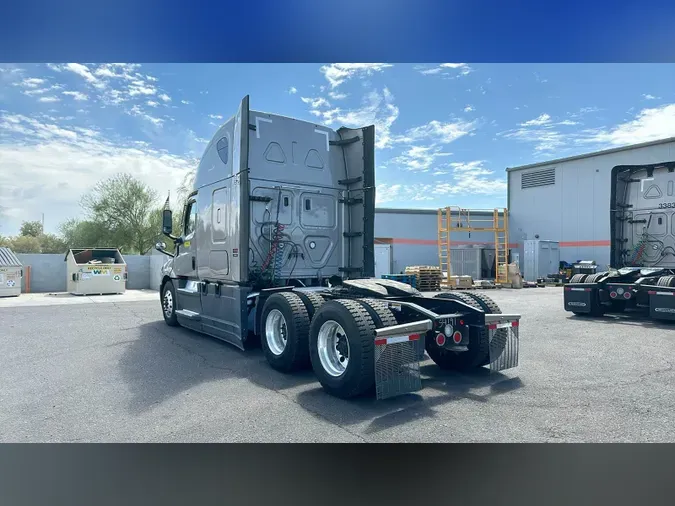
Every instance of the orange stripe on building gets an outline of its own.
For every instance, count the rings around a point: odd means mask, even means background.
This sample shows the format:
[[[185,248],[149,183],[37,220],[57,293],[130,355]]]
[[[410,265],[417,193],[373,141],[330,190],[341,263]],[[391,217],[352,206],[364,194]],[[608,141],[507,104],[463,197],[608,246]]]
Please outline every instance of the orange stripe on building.
[[[419,245],[438,246],[438,240],[401,238],[383,239],[378,238],[374,240],[376,243],[393,244]],[[611,241],[607,240],[602,240],[598,241],[563,241],[559,243],[559,247],[608,247],[611,245]],[[494,246],[494,242],[450,241],[451,246],[477,245],[486,246]],[[509,243],[509,248],[512,249],[520,247],[521,243]]]

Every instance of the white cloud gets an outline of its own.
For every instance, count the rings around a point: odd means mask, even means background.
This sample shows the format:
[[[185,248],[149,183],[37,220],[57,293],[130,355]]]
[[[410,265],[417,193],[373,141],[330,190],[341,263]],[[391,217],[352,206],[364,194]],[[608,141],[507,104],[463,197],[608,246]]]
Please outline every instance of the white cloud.
[[[475,111],[475,110],[474,106],[470,105],[468,105],[464,108],[464,112],[471,112]]]
[[[592,148],[599,149],[615,146],[621,146],[675,137],[675,104],[670,104],[659,107],[643,109],[632,120],[624,122],[612,127],[606,127],[578,130],[564,133],[556,129],[556,125],[565,126],[572,126],[580,123],[570,120],[565,120],[554,124],[550,120],[542,123],[522,124],[520,128],[497,134],[505,138],[533,144],[536,153],[546,152],[550,157],[555,152],[568,151],[573,148],[587,150]],[[597,108],[588,107],[568,116],[576,118],[597,111]]]
[[[181,100],[181,103],[185,105],[189,105],[193,103],[192,102],[185,100]]]
[[[675,136],[675,104],[669,104],[660,107],[644,109],[638,113],[635,119],[618,125],[614,127],[593,132],[583,141],[615,145],[626,145],[652,141]]]
[[[394,202],[403,203],[411,201],[430,201],[450,195],[462,195],[502,196],[506,192],[507,183],[505,178],[494,178],[494,171],[486,169],[484,161],[472,161],[470,162],[458,162],[449,164],[449,170],[435,172],[439,176],[449,176],[448,182],[437,182],[433,184],[420,183],[406,184],[397,184],[379,183],[376,188],[376,201],[379,205]]]
[[[158,102],[152,101],[147,101],[146,104],[151,107],[156,107],[160,104]]]
[[[80,92],[74,91],[66,91],[62,92],[63,95],[72,96],[74,100],[79,101],[84,101],[88,100],[88,96],[85,94]]]
[[[336,100],[342,100],[348,97],[348,94],[339,92],[331,91],[328,94],[331,99]]]
[[[521,126],[537,126],[544,125],[550,123],[551,119],[550,115],[543,113],[545,114],[542,114],[538,117],[534,119],[521,123]]]
[[[643,98],[647,100],[657,100],[661,98],[662,97],[657,97],[653,95],[649,94],[643,94]]]
[[[392,164],[400,169],[419,172],[428,172],[436,163],[437,159],[444,157],[451,156],[452,153],[443,152],[441,147],[423,146],[410,146],[400,155],[391,159],[387,164],[387,166]]]
[[[421,67],[417,67],[417,70],[424,75],[440,75],[448,77],[455,77],[468,75],[470,73],[474,71],[467,63],[442,63],[435,67],[427,68]]]
[[[95,84],[99,82],[98,78],[93,75],[88,67],[82,64],[78,63],[67,63],[64,68],[84,78],[88,83]]]
[[[165,121],[163,119],[152,116],[143,111],[141,107],[136,103],[130,110],[126,111],[129,115],[139,117],[151,123],[156,127],[161,127]]]
[[[160,94],[159,97],[160,99],[166,102],[170,102],[171,100],[171,99],[168,94],[164,93],[162,94]]]
[[[294,94],[297,93],[298,89],[292,86],[288,89],[288,93],[290,94]]]
[[[413,143],[424,140],[429,140],[435,144],[448,144],[474,131],[477,125],[475,121],[467,121],[459,120],[442,122],[444,121],[432,120],[426,124],[408,129],[406,133],[396,138],[396,142],[405,143]]]
[[[323,66],[319,69],[322,72],[332,88],[336,88],[344,82],[354,77],[362,77],[369,76],[377,72],[381,72],[385,69],[394,66],[386,63],[334,63],[332,64]]]
[[[221,120],[224,118],[222,117],[224,116],[220,115],[209,114],[208,117],[212,119],[216,119]]]
[[[323,107],[330,107],[330,103],[326,99],[322,97],[317,98],[301,97],[301,99],[304,103],[309,104],[312,109],[317,109]]]
[[[24,87],[29,88],[37,88],[47,82],[46,81],[45,79],[37,78],[27,78],[18,83],[16,83]]]
[[[394,103],[394,97],[386,87],[382,92],[372,91],[364,96],[360,108],[345,110],[338,108],[323,110],[314,108],[309,113],[322,118],[324,123],[328,125],[337,124],[352,128],[362,127],[374,124],[376,133],[376,147],[380,149],[390,147],[392,143],[391,128],[399,114],[399,109]],[[327,104],[322,102],[321,107]]]
[[[40,97],[38,100],[40,102],[47,103],[51,103],[58,102],[61,100],[57,97],[53,96],[48,96],[44,97]]]
[[[141,81],[135,81],[129,86],[129,90],[128,94],[133,97],[140,95],[155,95],[158,89]]]
[[[21,135],[21,141],[0,140],[0,157],[3,161],[3,169],[0,173],[0,204],[5,210],[9,224],[17,229],[21,221],[30,219],[49,209],[47,229],[54,231],[57,225],[69,218],[81,216],[79,205],[80,197],[98,181],[120,172],[130,172],[163,195],[170,189],[173,193],[180,184],[186,172],[196,165],[196,160],[177,156],[139,144],[117,144],[108,140],[109,136],[87,128],[67,128],[20,115],[0,114],[0,134]]]

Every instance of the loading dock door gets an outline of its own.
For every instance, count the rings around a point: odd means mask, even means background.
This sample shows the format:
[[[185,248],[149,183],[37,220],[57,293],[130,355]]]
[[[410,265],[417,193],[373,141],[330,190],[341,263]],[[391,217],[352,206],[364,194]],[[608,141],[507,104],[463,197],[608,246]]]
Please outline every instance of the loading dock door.
[[[380,278],[384,274],[391,274],[392,259],[391,250],[391,244],[374,244],[375,262],[375,277]]]

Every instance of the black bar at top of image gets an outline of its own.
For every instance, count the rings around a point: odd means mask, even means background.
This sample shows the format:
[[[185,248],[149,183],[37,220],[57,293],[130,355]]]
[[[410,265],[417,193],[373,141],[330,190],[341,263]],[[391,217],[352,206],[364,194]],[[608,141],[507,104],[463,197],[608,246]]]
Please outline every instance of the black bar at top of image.
[[[526,444],[333,445],[243,444],[150,444],[146,445],[100,444],[8,444],[0,446],[0,504],[8,506],[39,505],[163,505],[194,505],[217,504],[241,506],[251,504],[327,505],[398,504],[421,502],[434,504],[495,505],[509,504],[546,506],[567,505],[651,505],[672,504],[675,493],[673,474],[675,452],[672,445],[660,444],[570,444],[560,445]]]

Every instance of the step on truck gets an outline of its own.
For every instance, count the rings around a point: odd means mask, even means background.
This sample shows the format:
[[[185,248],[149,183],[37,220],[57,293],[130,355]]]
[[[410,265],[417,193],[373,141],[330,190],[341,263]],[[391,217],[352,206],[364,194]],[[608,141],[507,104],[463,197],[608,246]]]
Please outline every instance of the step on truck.
[[[162,242],[155,247],[170,257],[162,269],[160,295],[163,317],[169,326],[179,325],[223,340],[245,351],[258,341],[271,368],[288,373],[311,367],[326,391],[343,399],[374,392],[378,399],[420,390],[420,364],[426,353],[441,369],[464,370],[487,367],[496,372],[518,366],[519,315],[502,314],[495,302],[481,293],[440,293],[430,298],[405,283],[374,278],[375,127],[335,129],[287,117],[249,110],[249,99],[245,96],[236,115],[222,125],[208,145],[197,168],[193,191],[187,198],[179,231],[172,231],[172,213],[168,198],[163,215],[163,233],[176,244],[171,253]]]
[[[609,313],[643,314],[657,320],[675,320],[675,162],[666,162],[658,164],[638,165],[623,165],[614,167],[611,174],[610,220],[611,230],[611,263],[618,268],[593,274],[575,274],[564,288],[564,309],[578,315],[599,316]]]

